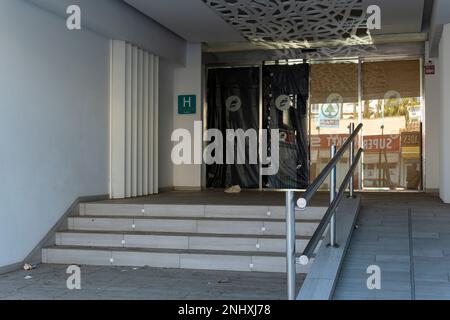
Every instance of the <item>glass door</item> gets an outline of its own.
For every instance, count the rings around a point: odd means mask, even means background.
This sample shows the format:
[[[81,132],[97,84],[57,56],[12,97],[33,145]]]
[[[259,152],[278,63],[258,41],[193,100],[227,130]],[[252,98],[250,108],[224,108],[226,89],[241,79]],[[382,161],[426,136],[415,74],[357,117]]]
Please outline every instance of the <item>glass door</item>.
[[[207,129],[219,130],[223,136],[220,142],[214,140],[210,143],[218,143],[222,148],[222,156],[220,161],[206,165],[206,184],[208,188],[226,188],[236,185],[246,189],[259,188],[259,167],[258,160],[251,162],[252,156],[257,155],[258,145],[259,117],[260,67],[237,67],[235,68],[212,68],[208,70],[207,91]],[[232,130],[235,134],[230,139],[228,135],[228,130]],[[245,133],[241,140],[239,136],[240,132]],[[228,159],[231,153],[233,159]],[[217,156],[215,150],[213,156]]]
[[[421,129],[422,113],[420,85],[421,81],[420,60],[403,60],[398,61],[366,62],[362,64],[362,84],[363,146],[365,150],[363,161],[363,189],[406,190],[422,190],[422,150],[421,146],[422,136]]]
[[[263,120],[263,128],[270,134],[271,130],[279,130],[278,154],[279,158],[279,169],[276,174],[262,177],[263,187],[269,189],[306,189],[308,185],[308,170],[307,119],[307,106],[309,90],[309,64],[304,64],[266,65],[263,69],[263,108],[262,112]],[[271,139],[268,139],[268,151],[272,153]]]

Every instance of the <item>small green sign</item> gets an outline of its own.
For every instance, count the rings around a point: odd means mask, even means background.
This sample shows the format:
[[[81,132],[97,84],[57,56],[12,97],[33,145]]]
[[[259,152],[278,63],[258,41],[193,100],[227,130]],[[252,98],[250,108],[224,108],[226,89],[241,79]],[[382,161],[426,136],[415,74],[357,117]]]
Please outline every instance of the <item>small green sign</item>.
[[[189,115],[196,114],[196,95],[179,95],[178,98],[178,114],[183,115]]]
[[[318,120],[320,128],[339,128],[340,124],[340,116],[341,104],[337,103],[327,103],[320,106],[320,111]]]

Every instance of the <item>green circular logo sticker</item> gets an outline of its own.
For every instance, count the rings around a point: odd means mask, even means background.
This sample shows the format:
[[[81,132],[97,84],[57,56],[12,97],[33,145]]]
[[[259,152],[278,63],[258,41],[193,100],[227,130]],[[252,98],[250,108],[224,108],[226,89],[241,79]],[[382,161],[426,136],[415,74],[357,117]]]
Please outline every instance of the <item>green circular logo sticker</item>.
[[[338,116],[339,112],[339,104],[331,103],[326,104],[322,105],[321,110],[322,115],[327,118],[332,119],[336,118]]]

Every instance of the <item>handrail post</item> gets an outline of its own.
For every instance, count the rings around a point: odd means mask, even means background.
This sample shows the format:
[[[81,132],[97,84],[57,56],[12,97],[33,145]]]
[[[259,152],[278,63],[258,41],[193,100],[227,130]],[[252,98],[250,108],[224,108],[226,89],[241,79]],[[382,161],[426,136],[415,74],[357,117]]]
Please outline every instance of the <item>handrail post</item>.
[[[287,258],[286,262],[287,268],[287,288],[288,300],[295,300],[296,274],[295,253],[296,255],[295,246],[296,235],[295,230],[295,208],[294,191],[290,190],[291,191],[286,191],[286,250]]]
[[[354,161],[354,155],[355,145],[354,140],[352,140],[349,147],[349,168],[352,168]],[[349,198],[353,198],[354,196],[354,174],[352,174],[349,184]],[[350,137],[353,134],[354,130],[354,123],[351,123],[349,129],[350,133]]]
[[[336,168],[336,164],[331,171],[330,182],[330,203],[332,203],[336,196]],[[335,213],[333,213],[333,214],[330,221],[330,246],[334,248],[337,244],[336,243],[336,226]],[[332,144],[330,153],[332,158],[335,156],[336,152],[336,146]]]

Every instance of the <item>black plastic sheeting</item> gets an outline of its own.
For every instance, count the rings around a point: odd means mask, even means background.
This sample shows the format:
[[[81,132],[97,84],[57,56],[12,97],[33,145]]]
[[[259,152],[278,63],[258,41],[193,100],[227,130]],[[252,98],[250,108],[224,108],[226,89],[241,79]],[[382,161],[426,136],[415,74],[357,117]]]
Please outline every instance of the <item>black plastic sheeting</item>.
[[[280,129],[279,158],[279,169],[278,174],[271,176],[263,177],[263,183],[265,188],[277,189],[302,189],[307,187],[309,182],[307,124],[307,104],[309,93],[309,65],[305,64],[298,65],[281,65],[265,66],[263,70],[263,128],[268,130],[273,129]]]
[[[208,114],[207,112],[207,129],[218,129],[223,133],[224,147],[223,154],[225,163],[226,155],[226,129],[242,129],[246,131],[249,129],[255,129],[257,133],[259,129],[259,68],[251,67],[253,68],[227,68],[211,69],[208,71],[207,94]],[[236,164],[237,153],[237,143],[235,147],[235,164],[216,164],[208,165],[206,169],[207,179],[207,187],[214,188],[226,188],[235,185],[239,185],[243,188],[259,188],[259,164],[249,164],[249,140],[246,138],[246,164]]]

